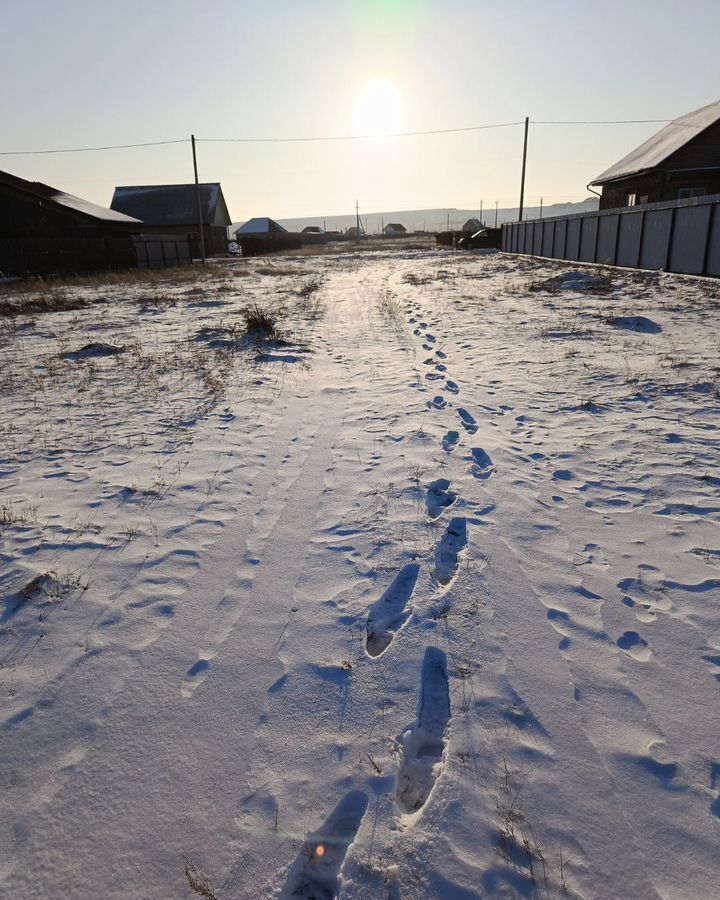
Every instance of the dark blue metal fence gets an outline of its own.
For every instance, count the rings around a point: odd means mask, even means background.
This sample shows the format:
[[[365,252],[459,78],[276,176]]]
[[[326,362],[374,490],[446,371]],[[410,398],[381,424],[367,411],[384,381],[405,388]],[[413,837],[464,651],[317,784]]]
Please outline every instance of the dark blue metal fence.
[[[507,252],[527,254],[550,258],[649,269],[661,269],[672,272],[720,277],[720,195],[650,204],[612,210],[601,210],[569,216],[502,225],[502,249]]]

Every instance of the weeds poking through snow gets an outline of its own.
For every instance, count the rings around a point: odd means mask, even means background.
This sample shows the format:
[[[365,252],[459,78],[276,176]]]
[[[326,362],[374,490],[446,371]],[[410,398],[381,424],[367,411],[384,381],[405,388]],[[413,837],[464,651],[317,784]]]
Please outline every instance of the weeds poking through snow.
[[[185,866],[184,873],[190,887],[194,892],[207,900],[218,900],[211,879],[201,871],[196,868],[188,857],[184,856],[184,862]]]
[[[534,835],[532,827],[526,820],[521,807],[521,788],[511,776],[507,766],[507,761],[503,758],[503,772],[500,778],[500,796],[496,803],[497,812],[498,841],[495,849],[499,856],[513,866],[526,874],[532,883],[537,883],[536,864],[542,866],[543,880],[547,885],[547,876],[544,856],[541,848]]]
[[[277,343],[285,343],[285,339],[281,330],[278,325],[278,317],[268,309],[258,304],[253,304],[245,309],[243,316],[247,333],[260,335],[265,339],[273,341]]]

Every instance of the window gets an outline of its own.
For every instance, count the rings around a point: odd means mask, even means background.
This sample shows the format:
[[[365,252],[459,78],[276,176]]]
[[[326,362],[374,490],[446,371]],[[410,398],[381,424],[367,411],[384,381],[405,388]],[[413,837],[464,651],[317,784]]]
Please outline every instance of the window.
[[[639,204],[647,204],[649,201],[649,196],[647,195],[641,195],[638,201]]]
[[[636,195],[635,193],[631,193],[627,195],[627,206],[635,206],[636,204]]]
[[[705,196],[707,192],[705,185],[698,187],[682,188],[678,190],[678,199],[687,199]]]

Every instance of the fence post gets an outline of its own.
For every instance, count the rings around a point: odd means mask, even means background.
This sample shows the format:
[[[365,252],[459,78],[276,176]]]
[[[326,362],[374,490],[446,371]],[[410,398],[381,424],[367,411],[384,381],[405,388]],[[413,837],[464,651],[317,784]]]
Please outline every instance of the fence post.
[[[617,259],[619,243],[622,218],[622,214],[619,214],[617,218],[617,223],[615,239],[614,243],[613,260],[613,265],[617,265]]]
[[[645,232],[645,210],[641,210],[640,232],[636,264],[635,268],[641,268],[641,263]]]
[[[593,263],[597,263],[597,256],[599,237],[599,231],[600,217],[599,214],[596,218],[596,231],[594,241],[593,259]]]
[[[703,259],[702,271],[702,275],[706,275],[710,248],[710,243],[714,225],[717,215],[718,203],[714,203],[710,205],[710,213],[708,219],[707,229]]]
[[[670,263],[675,226],[676,212],[676,207],[671,207],[671,217],[668,238],[665,261],[664,270],[668,270]]]

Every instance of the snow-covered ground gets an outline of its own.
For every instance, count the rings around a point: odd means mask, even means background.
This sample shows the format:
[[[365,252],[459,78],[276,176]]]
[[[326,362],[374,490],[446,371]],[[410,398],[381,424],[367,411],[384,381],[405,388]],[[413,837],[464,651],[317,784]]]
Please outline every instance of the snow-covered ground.
[[[678,277],[612,272],[611,279],[560,278],[569,266],[497,254],[463,255],[431,250],[252,261],[19,294],[17,285],[3,290],[0,305],[33,304],[0,320],[0,896],[11,898],[188,898],[206,873],[219,900],[550,897],[709,900],[720,896],[720,478],[718,470],[720,286]],[[255,302],[279,314],[285,344],[246,338],[242,311]]]

